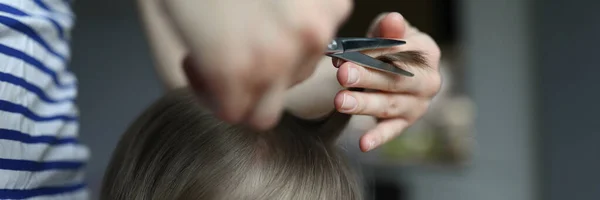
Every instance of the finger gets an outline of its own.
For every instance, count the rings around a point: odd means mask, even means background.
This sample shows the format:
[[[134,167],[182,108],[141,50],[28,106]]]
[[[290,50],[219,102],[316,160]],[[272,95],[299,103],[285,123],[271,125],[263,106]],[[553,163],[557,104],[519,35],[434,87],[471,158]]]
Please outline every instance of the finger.
[[[351,0],[315,0],[311,1],[298,1],[309,9],[294,9],[298,12],[302,12],[302,29],[296,32],[300,33],[300,37],[303,38],[303,43],[298,45],[304,46],[308,53],[310,61],[318,62],[323,54],[327,46],[331,41],[342,24],[348,18],[352,11],[354,2]]]
[[[390,13],[385,13],[376,18],[373,23],[367,35],[371,35],[368,37],[396,38],[397,39],[404,38],[407,26],[405,22],[404,17],[400,14],[396,12]]]
[[[244,66],[237,66],[232,68],[228,73],[235,74],[244,73],[238,77],[236,86],[243,89],[244,99],[232,99],[245,103],[243,109],[233,113],[245,120],[253,118],[254,113],[259,103],[262,102],[274,83],[282,77],[290,76],[291,71],[295,70],[293,64],[298,56],[298,48],[290,42],[295,42],[295,40],[290,39],[290,35],[285,33],[277,24],[266,23],[261,25],[261,29],[271,34],[255,36],[255,39],[248,41],[250,45],[249,51],[252,56],[254,63],[247,68]],[[243,71],[238,71],[238,69],[247,69]]]
[[[254,57],[258,63],[258,64],[252,73],[253,78],[262,83],[261,87],[264,89],[268,88],[274,82],[282,76],[289,76],[298,69],[297,65],[298,61],[304,59],[301,56],[301,50],[298,45],[300,42],[296,40],[286,31],[282,31],[283,27],[280,25],[271,24],[269,25],[263,25],[265,29],[264,31],[272,33],[272,37],[260,37],[260,40],[255,41],[253,46],[256,48],[253,51]]]
[[[276,124],[280,117],[283,108],[283,104],[285,96],[285,92],[287,87],[284,82],[279,82],[271,86],[258,102],[246,122],[250,126],[255,129],[263,131],[272,128]]]
[[[234,103],[230,101],[226,101],[228,94],[223,94],[221,88],[231,88],[231,90],[237,91],[229,85],[215,84],[209,84],[217,81],[211,78],[217,76],[206,74],[202,74],[199,69],[200,67],[197,62],[196,63],[192,57],[188,56],[184,59],[183,68],[184,72],[192,89],[200,98],[201,102],[214,112],[225,121],[236,122],[240,120],[245,112],[250,106],[249,98],[244,98]],[[231,84],[226,80],[220,79],[221,82],[225,82],[225,84]],[[237,110],[237,112],[231,112],[231,110]]]
[[[201,91],[206,94],[206,98],[210,98],[211,105],[210,109],[222,120],[232,123],[238,123],[253,106],[251,101],[254,95],[260,95],[255,91],[260,85],[260,79],[254,78],[253,69],[256,66],[255,59],[250,59],[249,51],[238,51],[234,59],[222,58],[225,54],[218,54],[221,59],[217,59],[216,56],[210,59],[203,59],[203,62],[196,62],[199,60],[194,60],[193,64],[187,66],[186,76],[196,82],[203,83],[202,87],[191,85],[196,90]]]
[[[313,13],[308,13],[303,21],[302,29],[296,33],[301,35],[299,35],[301,43],[297,45],[301,45],[307,51],[313,54],[323,55],[324,51],[326,50],[327,44],[329,44],[333,38],[337,30],[338,26],[337,21],[333,19],[333,16],[325,16],[325,17],[321,14],[324,8],[321,5],[320,9],[315,9],[311,11]]]
[[[333,14],[334,24],[333,24],[336,28],[340,26],[341,26],[341,24],[347,20],[351,13],[353,9],[354,5],[353,0],[317,0],[325,4],[322,4],[322,8],[324,8],[325,13],[329,13]]]
[[[309,78],[315,71],[322,56],[323,55],[317,54],[319,55],[310,55],[305,57],[307,61],[296,64],[299,66],[296,70],[297,74],[296,72],[292,77],[294,81],[293,82],[294,85],[299,83]]]
[[[309,48],[303,48],[299,54],[298,59],[293,63],[296,68],[294,74],[291,74],[292,78],[294,84],[300,83],[310,77],[314,72],[323,55],[321,52],[316,52]],[[297,44],[297,46],[302,46],[302,44]]]
[[[293,43],[287,44],[299,48],[300,50],[297,54],[299,59],[296,61],[295,66],[297,67],[296,72],[291,75],[295,79],[292,79],[292,83],[298,83],[310,77],[316,69],[317,64],[323,56],[327,45],[333,38],[338,26],[337,21],[341,14],[345,8],[337,6],[330,6],[331,1],[318,1],[319,6],[309,11],[310,13],[305,17],[304,24],[305,28],[301,31],[299,36],[302,40],[289,41]],[[335,12],[323,12],[334,8]],[[324,13],[328,13],[328,16],[323,17]],[[344,2],[348,0],[340,0]]]
[[[396,94],[376,92],[368,93],[370,92],[360,92],[344,90],[339,92],[336,96],[334,102],[336,109],[340,112],[348,114],[361,115],[367,115],[382,118],[390,118],[403,117],[410,121],[417,119],[427,110],[429,104],[429,100],[416,97],[404,94]]]
[[[397,118],[393,119],[389,119],[381,121],[376,127],[369,131],[360,138],[359,144],[361,151],[366,152],[370,151],[376,148],[398,136],[408,127],[409,123],[405,120],[401,118]]]
[[[384,13],[379,14],[371,23],[369,27],[366,35],[368,36],[366,37],[378,37],[380,34],[380,23],[382,19],[386,17],[389,13],[388,12],[384,12]]]
[[[386,72],[370,69],[360,66],[350,62],[346,62],[341,66],[337,72],[337,77],[338,81],[342,86],[347,87],[362,88],[397,93],[401,93],[410,94],[421,97],[430,97],[436,94],[440,88],[441,82],[440,74],[432,70],[424,70],[418,67],[406,66],[402,68],[414,73],[419,72],[417,76],[413,77],[400,76]]]

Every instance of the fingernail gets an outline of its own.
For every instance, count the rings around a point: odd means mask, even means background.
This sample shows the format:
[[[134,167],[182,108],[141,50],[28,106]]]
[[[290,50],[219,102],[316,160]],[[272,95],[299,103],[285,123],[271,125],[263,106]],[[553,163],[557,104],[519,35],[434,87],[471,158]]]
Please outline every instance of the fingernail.
[[[375,147],[376,149],[377,143],[374,139],[372,139],[368,142],[368,146],[367,151],[370,151],[374,149]]]
[[[343,63],[341,59],[336,59],[335,66],[337,68],[339,68]]]
[[[359,73],[358,71],[355,67],[351,67],[348,72],[348,77],[347,84],[354,84],[358,81],[359,77]]]
[[[351,95],[345,94],[344,97],[341,107],[342,111],[343,110],[349,111],[354,109],[357,105],[357,100],[353,97]]]

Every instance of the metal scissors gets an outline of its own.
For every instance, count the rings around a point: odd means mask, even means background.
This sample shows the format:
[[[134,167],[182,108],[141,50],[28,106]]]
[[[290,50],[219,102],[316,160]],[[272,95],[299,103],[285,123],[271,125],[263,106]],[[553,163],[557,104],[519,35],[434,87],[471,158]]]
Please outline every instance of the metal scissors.
[[[351,62],[366,67],[378,70],[411,77],[415,75],[398,67],[376,59],[367,55],[360,53],[360,51],[374,49],[387,48],[405,44],[406,41],[378,38],[363,38],[337,37],[329,44],[325,53],[328,56]]]

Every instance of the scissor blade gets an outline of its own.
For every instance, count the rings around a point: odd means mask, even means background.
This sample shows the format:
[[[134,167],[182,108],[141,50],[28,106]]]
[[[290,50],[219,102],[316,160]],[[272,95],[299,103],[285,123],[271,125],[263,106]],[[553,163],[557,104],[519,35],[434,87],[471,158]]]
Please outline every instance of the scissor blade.
[[[355,51],[360,51],[374,49],[387,48],[400,45],[406,44],[406,42],[401,40],[397,40],[380,38],[336,38],[337,41],[342,45],[344,52]]]
[[[415,75],[410,72],[406,71],[398,67],[384,62],[371,57],[366,55],[359,52],[344,52],[346,53],[334,54],[329,54],[329,56],[335,57],[344,60],[355,63],[362,66],[367,67],[378,70],[407,76],[411,77]]]

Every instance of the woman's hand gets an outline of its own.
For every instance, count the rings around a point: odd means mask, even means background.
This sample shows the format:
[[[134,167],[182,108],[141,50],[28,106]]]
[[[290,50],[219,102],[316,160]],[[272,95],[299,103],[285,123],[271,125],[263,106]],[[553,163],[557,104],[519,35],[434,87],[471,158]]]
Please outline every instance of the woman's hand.
[[[392,48],[364,53],[375,56],[403,51],[420,51],[424,53],[428,67],[407,66],[407,70],[414,73],[415,77],[409,77],[394,75],[362,67],[349,62],[341,62],[335,59],[333,64],[339,67],[337,75],[339,83],[345,87],[364,88],[372,92],[359,92],[344,90],[337,94],[335,101],[336,109],[343,113],[372,116],[379,119],[379,123],[360,138],[360,147],[362,151],[369,151],[387,142],[397,136],[416,121],[420,119],[428,109],[430,102],[440,89],[441,85],[441,78],[439,70],[440,50],[435,41],[429,36],[410,26],[399,13],[391,13],[382,15],[375,20],[368,34],[369,37],[377,37],[399,39],[405,40],[407,44]]]
[[[284,94],[289,87],[309,77],[313,72],[317,63],[321,58],[327,45],[350,13],[352,6],[352,0],[160,0],[172,24],[189,52],[184,67],[189,84],[221,119],[234,123],[244,122],[258,129],[266,129],[272,127],[278,119],[283,108]]]

